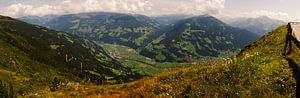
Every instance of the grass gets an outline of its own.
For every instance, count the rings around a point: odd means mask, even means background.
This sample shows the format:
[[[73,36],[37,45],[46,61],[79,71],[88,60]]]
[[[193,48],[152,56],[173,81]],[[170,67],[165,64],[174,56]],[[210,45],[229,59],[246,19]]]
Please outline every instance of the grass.
[[[52,77],[59,77],[59,73],[55,70],[52,70],[56,68],[54,68],[36,61],[35,61],[28,57],[29,56],[19,49],[7,44],[0,40],[0,46],[1,44],[0,51],[0,80],[1,80],[5,83],[7,83],[13,85],[13,89],[20,94],[24,94],[26,92],[34,91],[39,89],[40,88],[47,87],[48,83],[54,78]],[[66,77],[60,77],[63,79],[69,79]],[[34,71],[39,69],[39,72]],[[14,54],[18,54],[19,55],[14,55]],[[1,47],[4,46],[6,47]]]

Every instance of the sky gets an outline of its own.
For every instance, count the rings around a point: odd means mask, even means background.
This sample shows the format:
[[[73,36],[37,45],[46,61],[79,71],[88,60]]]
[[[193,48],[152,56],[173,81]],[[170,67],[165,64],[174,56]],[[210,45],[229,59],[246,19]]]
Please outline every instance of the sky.
[[[267,16],[271,18],[287,21],[298,21],[300,18],[300,12],[297,10],[300,10],[300,0],[0,0],[0,15],[15,17],[30,16],[41,16],[54,14],[58,14],[58,15],[74,13],[91,12],[115,12],[126,13],[141,14],[151,16],[161,15],[168,14],[191,14],[196,15],[209,14],[218,17],[252,17]]]

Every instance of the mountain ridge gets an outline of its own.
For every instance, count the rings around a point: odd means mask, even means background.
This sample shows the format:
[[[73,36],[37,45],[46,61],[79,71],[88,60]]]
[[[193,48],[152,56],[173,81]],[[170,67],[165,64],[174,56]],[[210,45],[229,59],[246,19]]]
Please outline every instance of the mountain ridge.
[[[48,22],[44,26],[60,31],[65,31],[76,35],[82,37],[97,41],[109,43],[111,44],[116,43],[130,47],[136,49],[149,41],[151,36],[155,34],[155,29],[157,29],[159,24],[151,18],[143,15],[133,14],[114,13],[106,12],[97,12],[93,13],[88,13],[70,14],[59,16],[55,18]]]
[[[186,61],[189,56],[190,55],[194,57],[209,56],[213,56],[215,57],[222,53],[219,51],[229,51],[233,52],[235,49],[242,48],[253,41],[259,37],[257,35],[245,30],[235,28],[227,25],[221,21],[214,17],[207,15],[203,15],[182,20],[176,23],[163,34],[159,37],[146,46],[140,53],[145,56],[152,58],[159,61]]]

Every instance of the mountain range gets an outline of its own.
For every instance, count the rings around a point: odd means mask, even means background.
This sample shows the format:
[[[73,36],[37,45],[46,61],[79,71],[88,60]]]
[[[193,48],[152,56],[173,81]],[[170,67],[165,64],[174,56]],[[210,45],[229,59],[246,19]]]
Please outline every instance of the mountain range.
[[[217,57],[222,54],[231,54],[228,52],[234,52],[243,47],[256,40],[259,36],[248,31],[232,27],[211,16],[207,15],[192,17],[189,15],[174,15],[155,17],[149,17],[141,15],[137,15],[114,13],[85,13],[64,15],[55,17],[43,25],[55,30],[68,32],[75,35],[95,41],[113,44],[115,43],[120,45],[124,45],[137,50],[142,55],[156,60],[160,62],[168,61],[169,62],[186,62],[190,55],[194,59],[208,56]],[[29,20],[27,16],[27,19],[21,18],[21,19],[30,23],[34,23],[34,20]]]
[[[136,15],[116,13],[102,13],[88,13],[72,14],[59,16],[49,21],[44,24],[39,24],[55,30],[69,32],[69,33],[77,35],[81,37],[90,39],[94,41],[99,41],[107,43],[115,43],[127,46],[136,49],[152,39],[148,39],[155,34],[155,29],[158,29],[159,23],[152,19],[146,16],[140,15]],[[30,23],[34,23],[35,21],[22,18],[21,19]]]

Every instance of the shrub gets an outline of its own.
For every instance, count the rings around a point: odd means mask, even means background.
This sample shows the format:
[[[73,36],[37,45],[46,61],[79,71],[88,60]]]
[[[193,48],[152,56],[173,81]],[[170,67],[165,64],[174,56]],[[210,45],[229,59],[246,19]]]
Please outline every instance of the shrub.
[[[60,85],[61,82],[60,81],[56,76],[51,83],[50,87],[50,91],[56,91],[57,90],[59,85]]]

